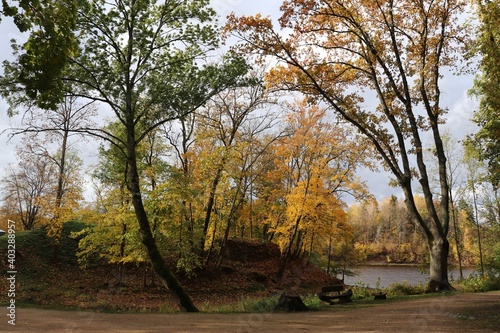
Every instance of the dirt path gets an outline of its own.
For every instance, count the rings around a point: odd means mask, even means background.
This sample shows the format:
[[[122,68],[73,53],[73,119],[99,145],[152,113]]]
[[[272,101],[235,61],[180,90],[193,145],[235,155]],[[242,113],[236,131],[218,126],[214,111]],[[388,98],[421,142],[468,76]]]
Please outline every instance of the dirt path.
[[[500,332],[500,292],[488,292],[490,293],[464,294],[381,303],[375,306],[365,307],[346,307],[342,305],[331,306],[328,310],[303,313],[213,314],[111,314],[69,311],[60,311],[16,308],[16,327],[8,325],[5,314],[0,317],[0,332],[63,332],[67,333],[102,332],[168,332],[206,332],[210,333],[233,332],[370,332],[455,332]]]

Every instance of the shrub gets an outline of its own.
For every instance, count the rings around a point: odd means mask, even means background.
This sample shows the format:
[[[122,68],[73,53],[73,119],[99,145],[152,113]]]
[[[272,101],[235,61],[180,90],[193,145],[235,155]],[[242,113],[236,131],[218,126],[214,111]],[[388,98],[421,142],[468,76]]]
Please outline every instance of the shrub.
[[[457,289],[463,292],[483,292],[495,290],[500,290],[500,277],[488,275],[486,275],[483,277],[477,274],[472,274],[464,279],[457,285]]]
[[[318,310],[321,306],[321,302],[322,302],[319,298],[317,294],[311,294],[309,295],[303,296],[301,297],[305,305],[311,310]]]
[[[258,299],[247,299],[243,300],[240,304],[240,311],[246,312],[257,313],[268,313],[273,312],[279,301],[279,296],[274,297]],[[311,294],[309,295],[302,295],[301,298],[305,305],[311,310],[318,310],[321,306],[321,301],[316,294]]]
[[[358,281],[352,288],[353,294],[353,298],[354,300],[358,300],[372,297],[372,295],[374,291],[373,289],[369,287],[369,285],[362,282],[363,281]]]
[[[243,311],[248,312],[265,313],[263,312],[272,312],[278,303],[278,297],[271,297],[273,298],[253,299],[247,299],[243,301],[242,302],[241,306],[243,310]]]

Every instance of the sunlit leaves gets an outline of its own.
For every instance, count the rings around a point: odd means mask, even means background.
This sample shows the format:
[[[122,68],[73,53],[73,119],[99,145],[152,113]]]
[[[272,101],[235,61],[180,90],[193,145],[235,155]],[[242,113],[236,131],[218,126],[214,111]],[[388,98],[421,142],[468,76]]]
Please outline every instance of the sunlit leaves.
[[[275,156],[273,164],[274,168],[267,173],[269,187],[267,199],[270,208],[267,221],[272,221],[271,230],[277,234],[279,243],[284,250],[293,243],[314,246],[323,246],[324,242],[315,243],[313,239],[321,239],[325,242],[330,236],[338,239],[346,237],[351,233],[345,224],[346,216],[341,196],[342,191],[350,191],[361,195],[364,187],[355,180],[354,169],[365,161],[367,150],[362,141],[357,145],[348,140],[348,135],[345,128],[328,123],[326,110],[315,106],[308,106],[304,100],[291,105],[292,112],[287,115],[285,131],[287,135],[279,139],[273,150]]]
[[[81,266],[95,265],[99,260],[115,264],[124,263],[137,263],[145,261],[145,253],[140,241],[137,223],[135,221],[135,215],[131,206],[126,204],[128,199],[120,189],[114,189],[108,193],[107,197],[101,202],[103,205],[99,212],[86,215],[87,222],[92,225],[73,236],[80,238],[79,242],[78,261]]]
[[[271,71],[268,80],[269,85],[276,88],[297,91],[327,102],[364,133],[381,144],[378,149],[388,163],[396,166],[399,162],[390,155],[407,150],[405,140],[419,131],[426,131],[440,122],[447,109],[439,106],[440,91],[437,85],[441,77],[439,67],[452,65],[461,44],[465,39],[453,20],[465,4],[461,1],[416,2],[370,1],[285,1],[282,7],[283,14],[280,22],[282,26],[291,30],[290,35],[276,33],[269,21],[259,16],[238,18],[231,16],[226,29],[241,39],[241,44],[236,47],[246,53],[250,52],[263,59],[272,56],[279,61],[279,66]],[[381,114],[370,119],[375,110],[361,104],[368,90],[376,91],[379,101],[377,111]],[[422,105],[426,111],[421,114],[414,105]],[[381,124],[389,124],[394,129],[387,132],[387,126]]]

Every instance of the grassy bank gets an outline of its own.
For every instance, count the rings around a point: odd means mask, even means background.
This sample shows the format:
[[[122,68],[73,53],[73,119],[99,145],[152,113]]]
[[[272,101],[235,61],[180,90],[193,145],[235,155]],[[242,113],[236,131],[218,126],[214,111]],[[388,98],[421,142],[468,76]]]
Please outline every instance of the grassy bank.
[[[104,264],[85,269],[78,266],[76,256],[78,242],[68,236],[86,226],[78,221],[65,224],[57,262],[52,261],[52,240],[41,230],[16,232],[16,262],[18,266],[16,300],[17,305],[58,309],[83,309],[102,312],[174,312],[178,311],[172,298],[162,286],[150,282],[151,274],[146,268],[135,265],[127,266],[125,284],[118,284],[116,278],[116,266]],[[279,251],[262,251],[254,244],[238,243],[238,252],[248,258],[256,258],[256,252],[242,253],[246,251],[271,252],[276,254],[260,257],[250,263],[228,260],[226,266],[219,269],[208,269],[192,280],[182,276],[182,282],[189,291],[199,308],[205,312],[265,312],[272,311],[276,305],[280,295],[284,292],[300,295],[305,304],[312,310],[319,310],[330,307],[316,297],[322,286],[331,284],[321,271],[310,265],[305,265],[299,262],[294,263],[285,279],[279,284],[273,280],[273,273],[279,262]],[[394,284],[386,288],[370,288],[360,282],[352,286],[354,303],[341,306],[369,306],[381,302],[373,300],[373,293],[380,292],[387,294],[388,301],[419,297],[433,297],[425,293],[425,286],[405,283]],[[459,282],[453,282],[459,292],[476,292],[500,289],[500,278],[472,276]],[[0,304],[4,305],[7,301],[7,284],[4,278],[0,286]],[[7,236],[0,236],[0,254],[5,255],[7,247]],[[4,261],[0,267],[0,274],[5,275],[7,267]],[[142,285],[148,276],[148,285]]]

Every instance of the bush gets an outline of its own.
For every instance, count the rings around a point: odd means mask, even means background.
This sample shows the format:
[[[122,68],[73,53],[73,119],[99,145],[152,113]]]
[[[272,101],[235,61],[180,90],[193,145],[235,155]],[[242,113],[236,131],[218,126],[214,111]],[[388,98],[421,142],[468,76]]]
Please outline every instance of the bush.
[[[273,298],[255,299],[248,299],[243,301],[241,306],[244,312],[262,313],[267,312],[272,312],[278,303],[278,297],[271,297]]]
[[[352,287],[353,295],[353,299],[355,300],[359,300],[367,298],[371,298],[374,291],[373,289],[369,287],[369,285],[362,282],[363,281],[359,281]]]
[[[316,310],[320,309],[322,301],[319,298],[317,294],[313,294],[304,296],[301,297],[305,305],[311,310]]]
[[[488,271],[488,273],[495,276],[500,275],[500,243],[496,243],[490,250],[489,253],[486,254],[484,259],[485,263],[485,267]]]
[[[477,274],[472,274],[464,279],[457,285],[457,289],[463,292],[470,292],[468,293],[477,292],[483,292],[495,290],[500,290],[500,277],[490,275],[486,275],[483,277]]]

